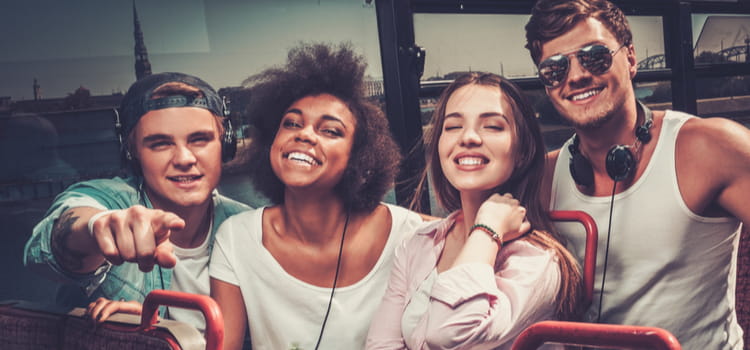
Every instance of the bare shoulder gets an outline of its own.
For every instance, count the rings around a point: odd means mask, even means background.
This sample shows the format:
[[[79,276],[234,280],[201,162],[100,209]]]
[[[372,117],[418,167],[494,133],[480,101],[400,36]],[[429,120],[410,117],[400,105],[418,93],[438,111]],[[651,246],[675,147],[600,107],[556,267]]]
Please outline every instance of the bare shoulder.
[[[745,222],[750,222],[750,208],[746,204],[747,193],[750,192],[750,130],[744,126],[726,118],[693,118],[685,123],[678,134],[675,158],[680,189],[686,204],[696,213],[707,216],[734,216]]]
[[[678,134],[675,155],[677,178],[683,200],[693,212],[707,216],[724,216],[728,214],[745,219],[750,217],[750,212],[746,212],[745,197],[750,188],[750,130],[745,126],[725,118],[693,118],[685,122]]]
[[[546,207],[550,201],[551,195],[551,189],[553,180],[555,165],[559,156],[560,150],[556,149],[547,153],[545,157],[545,164],[543,180],[540,195],[543,205]]]
[[[560,149],[556,149],[547,153],[545,156],[545,161],[544,176],[543,185],[546,187],[550,187],[552,182],[552,178],[554,174],[555,167],[560,153]]]
[[[546,165],[549,167],[553,167],[555,163],[556,162],[560,152],[560,149],[556,149],[547,153],[545,156]]]
[[[393,220],[392,214],[389,208],[384,204],[380,203],[370,212],[365,215],[363,219],[363,225],[371,225],[378,226],[384,223],[388,223],[386,227],[390,228],[391,224]]]
[[[715,118],[693,118],[687,121],[680,130],[677,138],[678,155],[687,155],[694,160],[701,159],[709,162],[730,160],[735,157],[750,159],[750,129],[736,122],[726,118],[713,117]]]
[[[262,218],[262,222],[265,224],[269,223],[274,222],[281,219],[281,206],[277,205],[274,206],[263,208]]]

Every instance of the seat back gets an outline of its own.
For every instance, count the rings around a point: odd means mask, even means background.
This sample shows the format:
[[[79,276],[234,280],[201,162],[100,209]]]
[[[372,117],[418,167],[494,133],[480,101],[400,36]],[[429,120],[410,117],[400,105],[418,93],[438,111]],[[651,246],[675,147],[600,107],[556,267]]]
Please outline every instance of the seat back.
[[[36,304],[22,301],[10,301],[0,302],[0,343],[3,350],[56,349],[60,350],[113,349],[198,350],[219,350],[223,348],[223,320],[217,304],[209,296],[159,290],[148,295],[145,301],[142,316],[123,314],[112,315],[107,321],[95,328],[83,308],[66,308]],[[202,311],[206,319],[206,330],[205,337],[194,327],[182,322],[157,319],[157,309],[161,305],[194,309]]]
[[[595,273],[597,253],[598,231],[595,221],[590,215],[582,211],[567,211],[569,210],[550,211],[549,216],[552,221],[578,222],[582,224],[586,232],[586,238],[585,253],[583,265],[583,274],[584,290],[583,301],[585,308],[591,305],[593,298]]]
[[[543,321],[531,325],[520,334],[513,344],[511,350],[532,350],[537,349],[546,342],[550,342],[574,345],[602,347],[621,349],[629,349],[633,348],[644,349],[673,350],[681,350],[681,345],[671,333],[661,328],[651,327],[634,326],[558,321]]]
[[[146,331],[154,328],[158,321],[158,309],[160,305],[172,306],[182,308],[186,308],[198,310],[202,312],[206,322],[205,336],[206,342],[205,350],[222,350],[224,346],[224,322],[222,314],[218,305],[212,298],[206,295],[200,295],[174,291],[160,290],[154,290],[147,295],[144,301],[141,322],[141,330]]]

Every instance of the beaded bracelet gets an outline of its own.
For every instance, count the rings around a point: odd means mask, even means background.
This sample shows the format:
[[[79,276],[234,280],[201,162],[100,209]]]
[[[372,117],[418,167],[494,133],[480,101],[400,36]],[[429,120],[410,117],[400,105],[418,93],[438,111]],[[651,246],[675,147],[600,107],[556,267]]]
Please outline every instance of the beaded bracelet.
[[[488,234],[491,238],[497,242],[500,247],[501,247],[503,246],[503,242],[501,237],[493,229],[486,225],[482,224],[475,224],[471,227],[469,232],[473,232],[475,230],[479,230],[484,232]]]

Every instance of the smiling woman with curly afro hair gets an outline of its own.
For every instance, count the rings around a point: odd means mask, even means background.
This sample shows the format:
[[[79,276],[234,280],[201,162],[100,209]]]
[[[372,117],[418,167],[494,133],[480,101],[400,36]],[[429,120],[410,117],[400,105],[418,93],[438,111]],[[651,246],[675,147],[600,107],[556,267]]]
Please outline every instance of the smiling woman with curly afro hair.
[[[396,247],[423,223],[420,214],[380,201],[393,182],[400,158],[399,150],[391,136],[386,117],[365,95],[364,82],[365,61],[348,45],[303,44],[290,50],[286,64],[266,70],[244,81],[249,102],[246,110],[254,127],[254,137],[248,155],[249,173],[257,190],[269,198],[273,205],[234,215],[218,229],[210,267],[212,295],[221,308],[225,319],[225,343],[229,349],[239,349],[248,325],[253,348],[362,349],[372,316],[385,291]]]
[[[346,104],[356,119],[356,130],[349,163],[341,181],[335,189],[347,206],[354,211],[371,210],[381,201],[385,193],[393,184],[401,158],[398,146],[392,138],[385,115],[365,94],[364,75],[366,64],[362,57],[354,53],[350,45],[342,44],[336,47],[323,44],[310,44],[296,47],[290,50],[285,66],[268,69],[245,80],[244,84],[248,89],[251,99],[247,112],[255,129],[249,160],[250,173],[256,188],[276,205],[284,202],[284,186],[271,168],[269,157],[271,145],[280,126],[280,121],[286,110],[292,103],[306,96],[329,94],[335,96]]]

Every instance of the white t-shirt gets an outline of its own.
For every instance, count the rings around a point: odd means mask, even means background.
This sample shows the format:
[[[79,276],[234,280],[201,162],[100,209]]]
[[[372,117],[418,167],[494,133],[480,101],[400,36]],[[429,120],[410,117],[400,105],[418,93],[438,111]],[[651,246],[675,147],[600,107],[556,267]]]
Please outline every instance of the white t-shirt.
[[[205,239],[198,247],[192,248],[183,248],[173,245],[173,251],[177,258],[177,263],[174,268],[170,286],[170,290],[203,295],[210,295],[210,287],[208,270],[209,256],[209,239],[210,234],[207,234]],[[205,330],[205,319],[200,311],[176,307],[172,308],[168,308],[168,318],[194,325],[202,334]],[[210,226],[208,232],[212,232]]]
[[[212,277],[240,287],[246,308],[253,350],[314,349],[329,302],[331,289],[315,286],[299,280],[287,273],[262,244],[262,218],[264,207],[232,216],[218,228],[209,271]],[[385,204],[391,213],[392,225],[387,242],[379,259],[371,271],[359,281],[349,286],[336,288],[330,312],[320,344],[320,349],[364,349],[366,336],[372,317],[384,294],[391,268],[394,250],[403,239],[417,230],[422,221],[420,216],[401,207]]]

